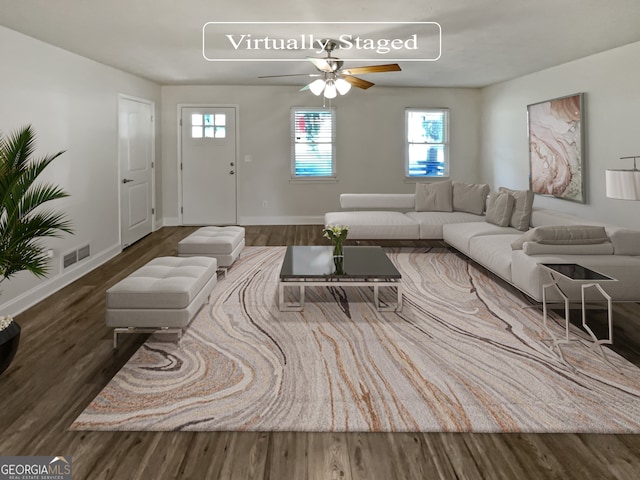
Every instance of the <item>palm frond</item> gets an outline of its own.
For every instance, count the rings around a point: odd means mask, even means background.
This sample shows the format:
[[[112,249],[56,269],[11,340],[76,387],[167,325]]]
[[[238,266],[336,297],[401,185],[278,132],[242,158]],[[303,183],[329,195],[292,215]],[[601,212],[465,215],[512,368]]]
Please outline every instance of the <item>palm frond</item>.
[[[42,209],[43,204],[69,196],[61,187],[48,183],[40,184],[36,183],[39,176],[52,161],[64,152],[60,152],[37,159],[31,158],[35,148],[35,136],[32,128],[28,126],[7,137],[0,136],[0,279],[9,278],[19,271],[26,270],[37,276],[47,276],[49,262],[45,248],[37,239],[47,237],[59,237],[64,233],[72,233],[72,226],[65,214],[51,209]]]

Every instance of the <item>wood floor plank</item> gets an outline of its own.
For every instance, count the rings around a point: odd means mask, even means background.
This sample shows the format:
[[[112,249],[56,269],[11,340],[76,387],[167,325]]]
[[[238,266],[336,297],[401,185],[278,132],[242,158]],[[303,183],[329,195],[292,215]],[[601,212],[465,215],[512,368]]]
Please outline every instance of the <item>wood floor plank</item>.
[[[426,448],[425,454],[431,457],[435,465],[438,477],[436,478],[450,478],[470,480],[477,480],[485,478],[492,478],[491,476],[485,477],[481,472],[466,444],[462,434],[447,433],[439,434],[425,433],[424,436]]]
[[[347,436],[348,451],[350,462],[352,477],[355,480],[395,480],[397,477],[392,466],[395,462],[388,453],[383,458],[378,452],[390,451],[385,434],[381,433],[354,433]]]
[[[288,479],[294,479],[307,480],[309,468],[308,463],[309,456],[308,447],[308,434],[304,432],[272,432],[268,458],[268,469],[266,473],[265,479],[269,480]]]
[[[225,456],[222,470],[219,476],[219,480],[227,480],[244,479],[248,480],[263,479],[265,475],[269,438],[269,432],[236,432],[232,434],[230,444]]]
[[[309,459],[308,463],[309,467],[308,476],[308,480],[351,480],[352,478],[346,435],[343,433],[318,433],[309,435]]]
[[[379,450],[372,450],[372,454],[379,454],[383,460],[389,460],[394,470],[395,477],[399,480],[407,480],[427,478],[438,478],[438,470],[436,465],[431,456],[427,454],[427,449],[425,439],[423,435],[419,433],[387,433],[388,452],[384,453]]]
[[[182,452],[184,455],[178,472],[175,478],[183,480],[219,479],[226,459],[229,454],[229,449],[235,432],[198,432],[193,434],[187,433],[183,433],[190,436],[190,442],[186,449]]]
[[[111,349],[112,331],[104,325],[105,292],[112,285],[154,257],[177,254],[177,242],[194,231],[198,227],[165,227],[141,240],[104,264],[18,316],[17,320],[22,326],[21,344],[15,361],[0,378],[0,452],[4,455],[72,455],[75,480],[138,478],[170,479],[267,478],[272,480],[376,478],[391,479],[495,479],[507,478],[530,479],[632,479],[640,470],[640,435],[552,434],[496,434],[400,433],[390,434],[261,432],[76,432],[66,430],[71,423],[144,342],[148,335],[123,335],[117,350]],[[303,244],[328,245],[320,225],[246,226],[246,245],[286,245]],[[610,348],[640,367],[640,304],[614,304],[614,345]],[[366,242],[357,243],[393,246],[442,246],[441,242],[408,241]],[[594,313],[594,324],[601,323],[600,313]]]

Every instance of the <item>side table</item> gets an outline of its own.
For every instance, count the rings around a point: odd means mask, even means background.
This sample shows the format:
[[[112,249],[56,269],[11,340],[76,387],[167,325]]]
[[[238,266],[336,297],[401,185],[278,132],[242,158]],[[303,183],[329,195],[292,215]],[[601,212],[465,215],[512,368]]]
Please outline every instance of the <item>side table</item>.
[[[569,299],[559,286],[559,282],[563,281],[575,284],[580,284],[581,290],[582,327],[586,330],[593,340],[593,347],[598,347],[604,360],[607,361],[601,345],[613,344],[612,299],[602,287],[601,283],[617,281],[618,280],[578,264],[570,263],[565,264],[549,263],[538,263],[539,266],[550,273],[552,281],[543,285],[542,293],[543,301],[543,311],[544,327],[551,336],[550,340],[557,349],[561,359],[565,360],[559,345],[568,344],[571,340],[569,336]],[[585,289],[595,287],[607,301],[608,339],[598,339],[586,322]],[[546,289],[554,286],[563,299],[565,311],[565,339],[557,339],[547,325],[547,312]]]

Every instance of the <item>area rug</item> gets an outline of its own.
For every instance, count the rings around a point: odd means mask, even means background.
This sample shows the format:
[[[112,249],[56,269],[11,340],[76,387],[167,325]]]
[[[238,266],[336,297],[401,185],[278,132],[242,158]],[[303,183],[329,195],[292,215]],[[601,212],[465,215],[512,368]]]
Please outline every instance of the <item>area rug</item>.
[[[200,311],[178,345],[151,337],[71,425],[72,430],[185,431],[226,431],[499,432],[579,432],[640,433],[640,369],[606,348],[606,361],[589,346],[588,337],[575,327],[572,336],[580,340],[563,347],[565,362],[541,340],[549,336],[542,325],[541,311],[529,308],[525,297],[460,255],[445,248],[385,249],[404,277],[404,311],[379,313],[372,304],[373,290],[365,287],[335,288],[308,287],[305,312],[280,312],[277,307],[277,280],[285,250],[281,247],[249,247],[215,288],[210,304]],[[558,317],[552,327],[556,335],[563,334]]]

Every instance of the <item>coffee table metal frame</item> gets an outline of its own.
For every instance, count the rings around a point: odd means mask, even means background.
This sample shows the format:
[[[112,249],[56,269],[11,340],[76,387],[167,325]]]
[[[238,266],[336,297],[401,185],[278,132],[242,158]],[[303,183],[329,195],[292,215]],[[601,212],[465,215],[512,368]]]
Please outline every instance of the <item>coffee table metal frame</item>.
[[[551,349],[556,348],[562,360],[565,361],[563,354],[560,348],[561,345],[568,344],[572,341],[580,341],[578,338],[571,339],[569,335],[570,321],[569,310],[569,299],[559,286],[559,281],[563,281],[581,285],[581,298],[582,326],[593,340],[592,348],[598,347],[601,355],[606,362],[607,360],[601,345],[609,345],[613,343],[612,297],[606,293],[600,284],[617,280],[587,267],[577,264],[577,266],[604,276],[607,278],[597,279],[577,279],[564,275],[560,272],[544,263],[538,263],[538,265],[550,274],[552,281],[543,285],[542,291],[543,325],[551,337],[545,340],[553,343]],[[608,338],[604,339],[598,339],[592,330],[588,325],[586,319],[586,313],[585,290],[592,287],[596,288],[606,300],[607,306]],[[558,339],[548,327],[547,319],[548,315],[547,310],[546,289],[554,287],[563,299],[565,314],[565,334],[563,339]]]

